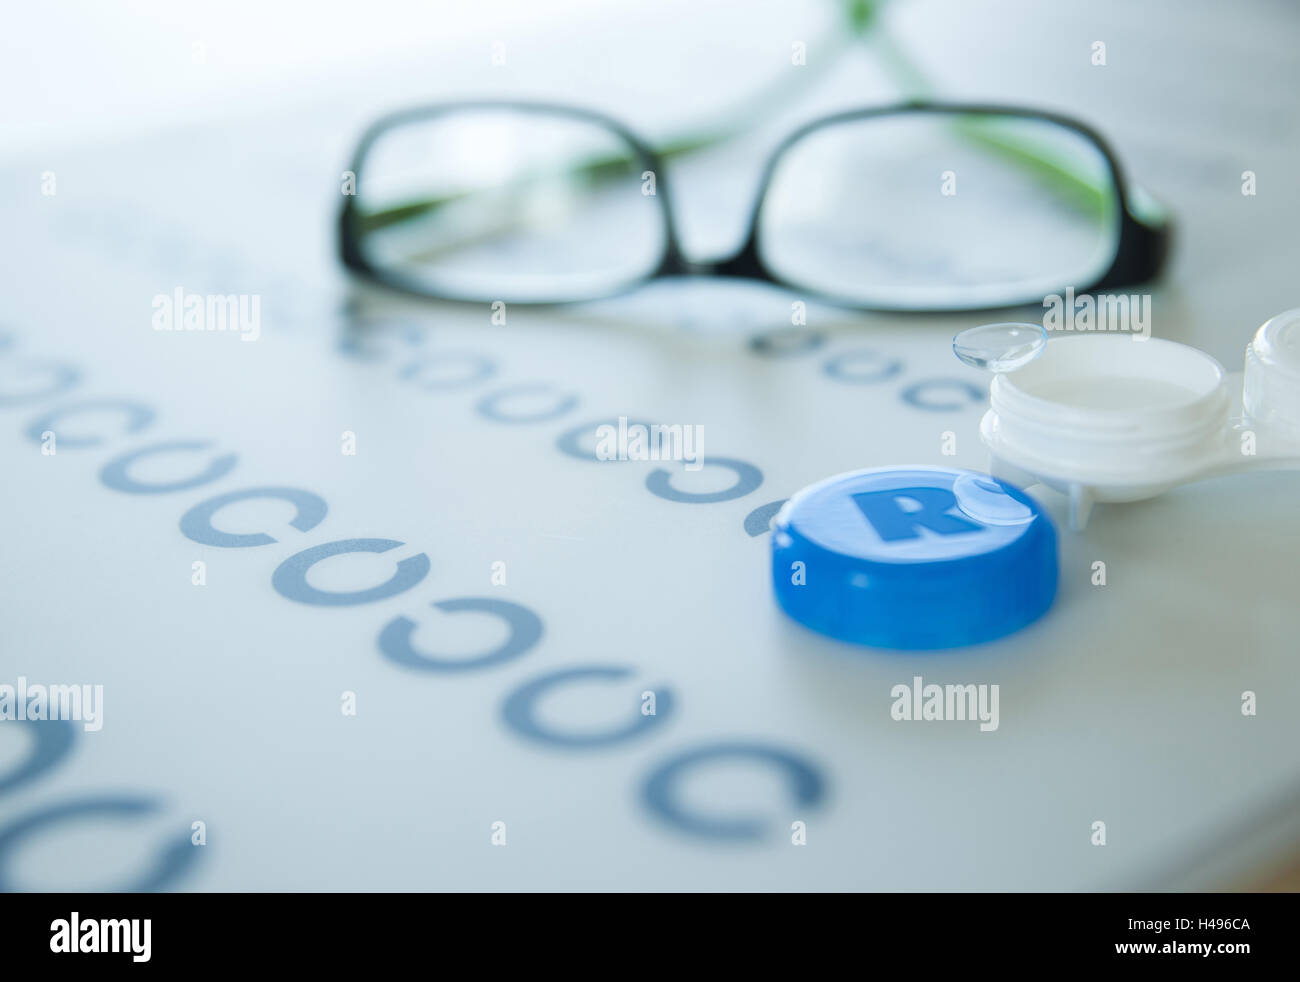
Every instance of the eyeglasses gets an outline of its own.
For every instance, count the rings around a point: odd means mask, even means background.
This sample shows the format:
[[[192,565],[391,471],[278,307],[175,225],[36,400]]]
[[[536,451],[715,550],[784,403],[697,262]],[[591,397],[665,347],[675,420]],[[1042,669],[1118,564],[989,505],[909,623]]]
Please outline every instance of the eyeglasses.
[[[661,159],[620,123],[593,112],[555,105],[472,102],[418,108],[382,118],[364,133],[351,165],[354,182],[340,215],[340,253],[346,267],[399,290],[440,299],[545,304],[585,301],[622,293],[661,276],[710,275],[765,281],[849,307],[901,311],[969,310],[1037,302],[1070,286],[1079,294],[1141,282],[1159,273],[1168,251],[1169,223],[1158,207],[1137,189],[1126,189],[1115,155],[1096,131],[1065,116],[1014,107],[921,103],[843,112],[813,121],[786,138],[766,163],[743,249],[722,261],[692,261],[680,249]]]

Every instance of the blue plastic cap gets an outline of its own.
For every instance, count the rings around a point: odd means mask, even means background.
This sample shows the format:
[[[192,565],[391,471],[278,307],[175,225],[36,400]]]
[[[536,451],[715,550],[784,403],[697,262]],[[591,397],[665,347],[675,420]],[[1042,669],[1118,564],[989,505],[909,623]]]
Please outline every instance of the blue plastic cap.
[[[1002,637],[1033,622],[1050,608],[1059,580],[1056,529],[1034,500],[1022,491],[992,477],[968,471],[926,467],[866,469],[836,476],[801,490],[785,504],[775,519],[772,540],[773,580],[778,603],[791,617],[813,630],[846,641],[894,649],[936,649],[970,645]]]

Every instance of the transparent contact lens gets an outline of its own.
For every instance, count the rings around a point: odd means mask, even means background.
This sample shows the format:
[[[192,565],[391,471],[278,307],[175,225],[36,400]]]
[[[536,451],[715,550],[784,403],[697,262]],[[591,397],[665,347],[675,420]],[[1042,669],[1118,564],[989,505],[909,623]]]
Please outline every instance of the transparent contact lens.
[[[996,373],[1008,372],[1020,368],[1040,355],[1047,345],[1047,333],[1043,325],[1028,323],[995,323],[970,328],[958,333],[953,340],[953,351],[962,362],[976,368]]]

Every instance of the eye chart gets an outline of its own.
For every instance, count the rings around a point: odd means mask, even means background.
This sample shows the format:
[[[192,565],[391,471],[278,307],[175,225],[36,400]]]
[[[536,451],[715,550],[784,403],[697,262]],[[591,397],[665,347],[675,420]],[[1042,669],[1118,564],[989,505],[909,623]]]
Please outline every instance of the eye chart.
[[[1299,772],[1295,475],[1261,474],[1206,481],[1133,506],[1099,506],[1084,533],[1065,531],[1065,499],[1038,488],[1031,492],[1060,529],[1060,591],[1046,617],[1004,640],[935,654],[876,650],[829,641],[788,620],[772,600],[768,525],[781,502],[809,483],[854,468],[916,464],[982,470],[987,380],[952,357],[951,336],[984,316],[907,317],[856,314],[808,303],[806,325],[791,324],[791,296],[766,288],[666,282],[627,298],[574,308],[508,310],[401,300],[347,282],[333,259],[331,181],[354,130],[322,113],[122,143],[60,157],[57,197],[14,193],[2,247],[7,296],[0,317],[0,470],[4,474],[2,682],[102,685],[100,724],[6,721],[0,729],[0,883],[5,889],[353,890],[486,889],[1109,889],[1225,885],[1292,841]],[[1205,345],[1232,372],[1259,322],[1286,307],[1276,271],[1296,268],[1296,247],[1261,235],[1252,262],[1219,268],[1195,216],[1195,239],[1155,297],[1180,318],[1155,333]],[[178,289],[261,297],[260,335],[154,330],[150,300]],[[619,420],[701,425],[705,465],[595,459],[596,428]],[[923,682],[1000,686],[999,725],[892,720],[891,689]],[[7,167],[6,186],[34,185],[37,165]],[[1180,215],[1208,193],[1172,182]],[[1295,227],[1294,195],[1264,224]],[[1104,849],[1090,842],[1094,822],[1107,826]]]

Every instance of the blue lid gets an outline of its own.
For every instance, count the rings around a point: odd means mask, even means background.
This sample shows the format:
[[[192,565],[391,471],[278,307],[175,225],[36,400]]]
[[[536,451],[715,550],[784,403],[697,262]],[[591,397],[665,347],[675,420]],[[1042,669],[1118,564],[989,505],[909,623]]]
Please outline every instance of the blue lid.
[[[836,476],[801,490],[785,504],[775,519],[772,540],[773,581],[778,602],[789,615],[811,629],[843,640],[886,648],[933,649],[970,645],[1004,636],[1033,622],[1048,610],[1055,596],[1058,574],[1056,529],[1034,500],[1022,491],[992,477],[968,471],[926,467],[866,469]]]

